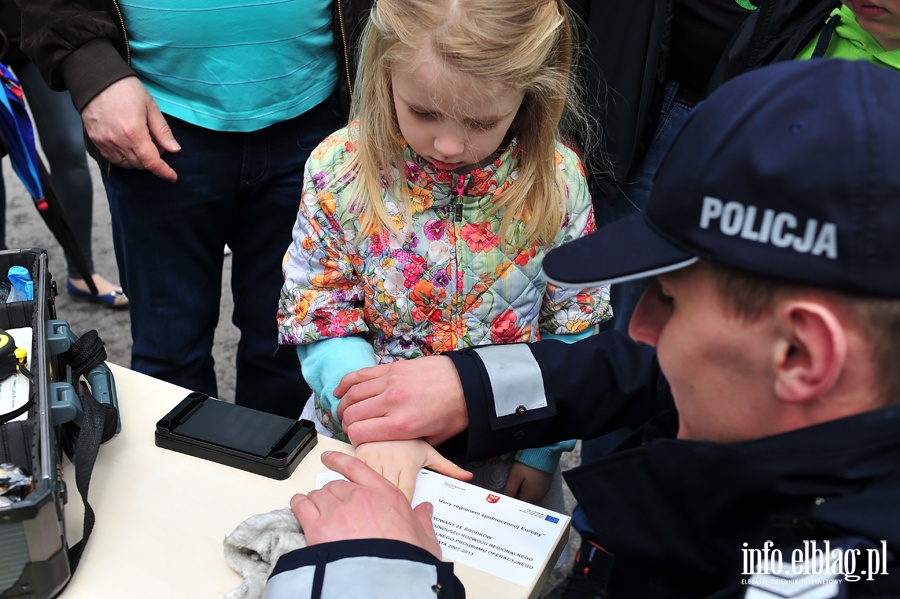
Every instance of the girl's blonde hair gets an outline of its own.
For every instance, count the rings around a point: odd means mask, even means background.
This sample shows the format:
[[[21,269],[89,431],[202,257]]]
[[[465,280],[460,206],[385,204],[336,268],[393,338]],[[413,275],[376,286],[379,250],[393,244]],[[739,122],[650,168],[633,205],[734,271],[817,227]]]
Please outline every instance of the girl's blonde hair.
[[[565,184],[556,163],[555,143],[559,141],[560,122],[567,104],[572,56],[572,38],[563,0],[377,0],[362,38],[358,75],[351,110],[351,120],[358,120],[358,148],[344,174],[353,176],[354,210],[361,212],[362,234],[382,229],[397,231],[380,199],[384,190],[383,176],[390,176],[389,164],[396,164],[402,177],[404,160],[391,83],[392,70],[399,65],[407,68],[425,55],[435,58],[452,73],[499,84],[524,93],[524,99],[509,132],[518,138],[520,157],[517,181],[495,200],[495,208],[504,208],[501,231],[509,233],[514,218],[525,222],[518,236],[518,242],[552,241],[562,225],[566,212]],[[405,181],[386,181],[402,199],[410,197]]]

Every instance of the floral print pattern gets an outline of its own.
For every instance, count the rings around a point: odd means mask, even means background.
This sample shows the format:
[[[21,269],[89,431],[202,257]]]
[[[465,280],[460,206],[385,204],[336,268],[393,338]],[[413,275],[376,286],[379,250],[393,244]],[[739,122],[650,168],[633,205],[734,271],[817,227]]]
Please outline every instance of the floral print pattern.
[[[346,128],[327,138],[308,161],[302,200],[283,267],[285,278],[278,309],[279,343],[290,345],[305,344],[331,337],[358,334],[367,336],[380,362],[419,357],[476,345],[536,341],[541,331],[563,334],[580,332],[610,317],[608,288],[564,289],[548,284],[541,273],[541,261],[547,250],[595,230],[595,222],[582,166],[570,149],[559,146],[556,159],[567,183],[567,218],[550,246],[503,244],[500,234],[501,210],[489,214],[494,196],[511,186],[517,177],[518,154],[515,140],[492,164],[462,176],[438,169],[406,148],[406,164],[393,168],[392,177],[402,177],[412,196],[410,211],[385,188],[383,200],[393,221],[401,225],[405,214],[411,211],[411,222],[403,229],[400,240],[385,230],[359,239],[359,214],[352,214],[346,180],[323,191],[355,150]]]

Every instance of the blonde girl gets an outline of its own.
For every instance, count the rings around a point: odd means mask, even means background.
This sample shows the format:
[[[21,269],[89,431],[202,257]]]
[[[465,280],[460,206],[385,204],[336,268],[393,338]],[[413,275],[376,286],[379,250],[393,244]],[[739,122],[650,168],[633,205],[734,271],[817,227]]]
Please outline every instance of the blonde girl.
[[[583,171],[577,156],[560,141],[559,128],[570,95],[571,39],[565,7],[557,0],[377,0],[364,33],[350,125],[324,140],[308,160],[301,206],[284,263],[285,280],[278,313],[280,344],[296,345],[303,373],[315,395],[305,411],[326,432],[344,439],[332,391],[345,374],[367,366],[486,344],[526,342],[553,336],[571,342],[590,334],[595,324],[611,316],[606,289],[561,290],[546,283],[539,266],[546,251],[594,230],[594,219]],[[553,488],[551,507],[562,508],[558,474],[559,445],[505,456],[479,469],[479,484],[537,503]],[[425,465],[464,479],[467,473],[448,462],[422,440],[361,445],[356,453],[411,495],[417,468]]]

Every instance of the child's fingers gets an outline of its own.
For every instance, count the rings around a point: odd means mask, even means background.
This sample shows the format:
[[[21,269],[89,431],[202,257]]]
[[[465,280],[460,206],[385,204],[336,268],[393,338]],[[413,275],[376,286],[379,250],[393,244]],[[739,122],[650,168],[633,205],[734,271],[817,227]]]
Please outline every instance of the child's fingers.
[[[513,481],[507,480],[505,485],[501,492],[504,495],[511,497],[518,497],[522,484],[521,480],[517,481]]]
[[[339,451],[325,451],[321,456],[322,463],[331,470],[343,475],[347,479],[351,482],[361,485],[366,486],[376,487],[382,484],[382,477],[362,460]]]
[[[411,503],[418,473],[418,467],[406,465],[396,461],[388,459],[382,463],[380,459],[378,455],[378,464],[373,466],[380,474],[392,484],[399,488]]]
[[[443,456],[434,449],[430,456],[429,462],[426,466],[430,469],[443,475],[463,481],[467,481],[473,478],[473,474],[457,465]]]
[[[411,503],[414,494],[418,473],[418,469],[405,468],[400,471],[398,475],[397,486],[404,494]]]

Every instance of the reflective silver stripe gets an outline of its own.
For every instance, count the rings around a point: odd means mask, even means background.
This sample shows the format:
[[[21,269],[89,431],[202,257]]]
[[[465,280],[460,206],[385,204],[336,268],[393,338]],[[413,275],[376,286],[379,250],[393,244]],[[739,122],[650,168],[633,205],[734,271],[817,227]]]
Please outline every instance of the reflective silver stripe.
[[[484,365],[490,379],[497,417],[507,416],[516,412],[517,407],[522,406],[529,410],[548,407],[541,370],[529,348],[524,344],[484,346],[475,348]]]
[[[301,592],[306,594],[302,596],[311,596],[313,583],[315,572],[315,565],[311,565],[285,571],[269,579],[264,590],[263,599],[289,599],[293,597],[301,596]]]
[[[409,560],[361,556],[355,556],[328,562],[323,581],[321,599],[343,599],[351,597],[364,597],[368,599],[395,599],[399,596],[410,599],[435,599],[436,595],[432,588],[438,581],[437,568],[433,565]],[[310,597],[316,566],[306,566],[298,569],[284,571],[268,580],[263,599],[295,599],[299,597]]]

